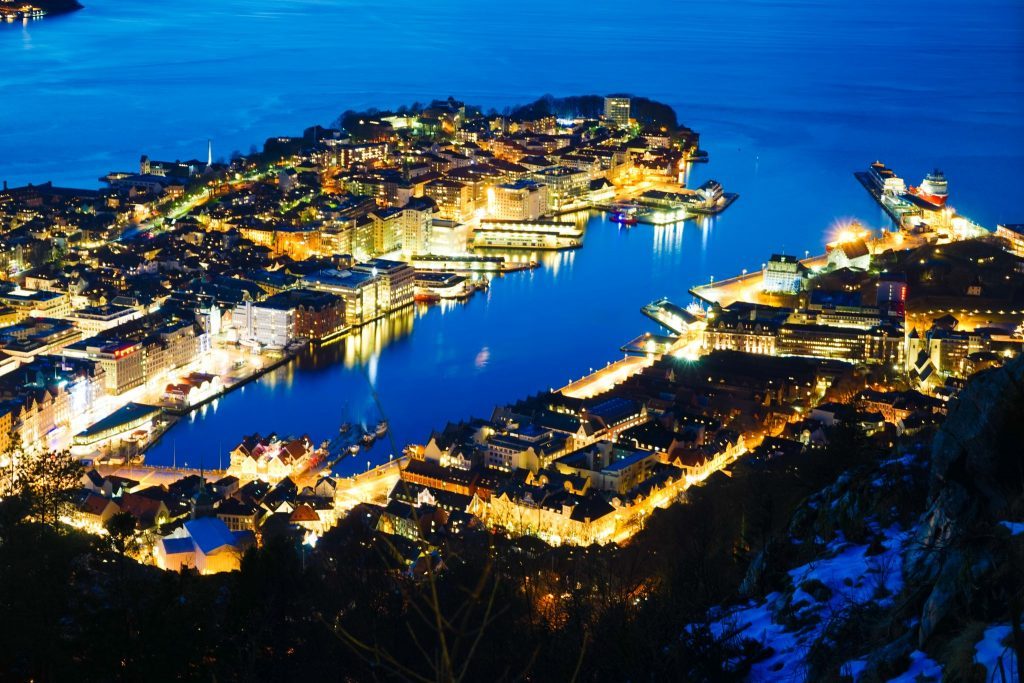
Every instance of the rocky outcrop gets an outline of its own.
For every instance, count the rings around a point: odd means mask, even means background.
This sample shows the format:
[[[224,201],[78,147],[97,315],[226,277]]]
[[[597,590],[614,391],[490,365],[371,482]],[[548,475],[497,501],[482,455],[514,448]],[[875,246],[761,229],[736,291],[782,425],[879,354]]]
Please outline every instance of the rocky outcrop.
[[[958,608],[971,603],[971,590],[982,582],[1000,559],[992,542],[994,526],[1019,503],[1024,490],[1024,358],[1020,357],[1002,367],[977,374],[950,406],[949,414],[933,442],[930,481],[930,503],[904,559],[907,581],[925,596],[920,616],[918,643],[922,647],[943,622]]]

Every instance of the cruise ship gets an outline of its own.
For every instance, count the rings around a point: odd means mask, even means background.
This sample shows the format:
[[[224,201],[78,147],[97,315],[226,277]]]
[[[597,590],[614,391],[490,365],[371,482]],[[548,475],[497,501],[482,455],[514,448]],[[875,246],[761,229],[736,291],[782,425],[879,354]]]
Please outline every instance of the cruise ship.
[[[937,169],[927,175],[922,183],[917,187],[909,187],[908,193],[923,201],[927,202],[937,208],[941,208],[945,205],[948,195],[948,183],[944,175],[941,170]]]

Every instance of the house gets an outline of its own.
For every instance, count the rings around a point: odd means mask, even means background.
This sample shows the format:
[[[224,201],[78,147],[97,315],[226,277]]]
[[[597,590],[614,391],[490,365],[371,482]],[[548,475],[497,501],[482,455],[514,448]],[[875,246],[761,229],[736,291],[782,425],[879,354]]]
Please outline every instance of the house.
[[[148,529],[166,522],[171,518],[170,511],[163,500],[135,493],[130,493],[122,495],[119,502],[122,511],[130,513],[136,519],[138,529]]]
[[[828,263],[833,269],[850,268],[865,270],[870,267],[871,255],[869,248],[863,239],[856,238],[851,240],[840,242],[828,250]]]
[[[225,523],[230,531],[256,530],[261,510],[255,503],[241,501],[235,498],[226,498],[215,510],[216,517]]]
[[[292,439],[281,440],[274,433],[265,438],[258,434],[254,434],[247,437],[231,452],[228,473],[241,479],[261,479],[271,482],[278,482],[291,475],[300,473],[307,467],[315,449],[308,436]]]
[[[84,528],[97,533],[104,528],[108,520],[120,511],[119,506],[112,500],[96,493],[90,491],[85,494],[77,509],[76,521],[81,523]]]
[[[208,574],[238,570],[243,552],[256,541],[251,531],[231,531],[223,520],[213,517],[203,517],[186,522],[169,536],[159,539],[154,548],[154,556],[157,566],[165,570],[178,571],[188,568],[194,568],[201,574]]]

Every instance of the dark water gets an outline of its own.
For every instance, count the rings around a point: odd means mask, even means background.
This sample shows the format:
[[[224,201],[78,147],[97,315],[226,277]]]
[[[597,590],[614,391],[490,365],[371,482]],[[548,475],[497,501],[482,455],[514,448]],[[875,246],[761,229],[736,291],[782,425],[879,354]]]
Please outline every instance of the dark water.
[[[256,430],[307,431],[316,439],[333,433],[345,404],[372,420],[369,381],[375,384],[399,445],[420,439],[449,419],[489,413],[491,405],[564,382],[616,357],[619,345],[649,327],[637,309],[655,296],[670,295],[685,301],[687,286],[758,265],[773,251],[818,250],[829,225],[852,216],[877,227],[886,221],[850,174],[880,157],[913,183],[936,165],[950,178],[953,205],[982,224],[1024,221],[1024,10],[1016,0],[902,2],[659,2],[624,5],[528,0],[510,5],[445,0],[387,3],[183,0],[171,4],[92,1],[82,13],[0,29],[0,180],[89,184],[108,169],[133,167],[141,153],[167,158],[202,157],[209,137],[218,156],[334,118],[346,108],[395,106],[451,94],[486,107],[502,107],[544,94],[630,91],[673,104],[684,122],[700,131],[713,160],[695,176],[717,178],[742,198],[705,230],[691,223],[680,230],[641,228],[625,233],[595,217],[582,250],[556,259],[557,266],[503,279],[467,305],[395,323],[375,339],[335,346],[225,398],[190,424],[178,426],[149,456],[152,461],[168,460],[175,442],[180,460],[229,449],[242,433]]]

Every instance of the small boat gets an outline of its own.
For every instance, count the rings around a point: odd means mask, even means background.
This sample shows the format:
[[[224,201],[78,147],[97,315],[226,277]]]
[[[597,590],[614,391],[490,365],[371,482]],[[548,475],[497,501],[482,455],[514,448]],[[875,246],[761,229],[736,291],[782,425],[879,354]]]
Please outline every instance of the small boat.
[[[617,212],[612,214],[611,221],[623,225],[637,225],[638,219],[632,213],[624,212]]]
[[[341,434],[346,434],[350,432],[351,428],[351,424],[347,422],[340,425],[339,432]]]
[[[377,438],[383,437],[387,432],[389,427],[386,420],[381,420],[376,426],[375,430],[375,434]]]
[[[368,446],[372,445],[376,439],[375,434],[371,433],[365,433],[361,439],[363,443]]]
[[[348,452],[353,455],[357,454],[358,453],[360,449],[360,445],[358,444],[353,444],[348,447]]]
[[[414,299],[416,302],[427,303],[436,303],[440,301],[442,297],[437,292],[429,291],[425,291],[414,294]]]

